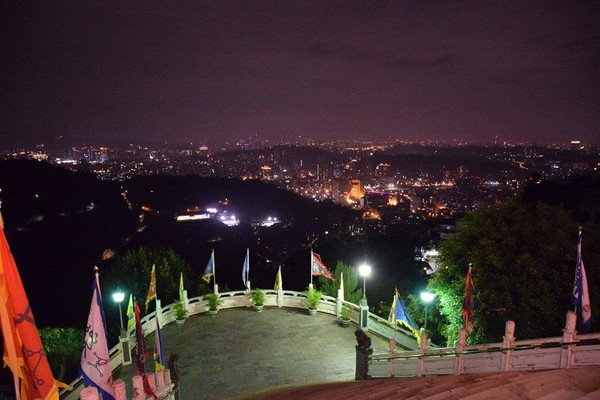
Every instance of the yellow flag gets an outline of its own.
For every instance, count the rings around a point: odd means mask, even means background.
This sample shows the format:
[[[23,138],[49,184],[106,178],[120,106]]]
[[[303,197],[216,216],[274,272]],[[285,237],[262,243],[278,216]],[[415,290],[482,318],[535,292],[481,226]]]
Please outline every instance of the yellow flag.
[[[130,294],[129,301],[126,314],[128,319],[127,326],[127,331],[129,331],[133,329],[135,325],[135,318],[133,305],[133,301],[132,294]]]
[[[157,294],[156,289],[156,280],[155,265],[152,266],[150,285],[149,286],[147,297],[145,303],[145,311],[147,314],[148,308],[148,306],[151,300],[156,298]]]
[[[277,276],[276,274],[276,279],[274,287],[275,290],[283,289],[282,284],[281,266],[279,266]]]

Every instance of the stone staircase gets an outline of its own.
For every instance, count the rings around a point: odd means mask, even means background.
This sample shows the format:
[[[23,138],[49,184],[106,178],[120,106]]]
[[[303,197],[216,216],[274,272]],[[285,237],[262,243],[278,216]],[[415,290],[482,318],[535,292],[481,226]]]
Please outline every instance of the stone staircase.
[[[491,399],[533,399],[545,400],[600,399],[600,367],[593,366],[580,368],[475,374],[453,375],[434,377],[398,378],[388,378],[326,384],[274,390],[269,392],[235,398],[250,400],[271,400],[280,399],[293,400],[297,399],[332,400],[353,399],[386,400],[406,399],[413,400],[439,400],[462,399],[476,400]]]

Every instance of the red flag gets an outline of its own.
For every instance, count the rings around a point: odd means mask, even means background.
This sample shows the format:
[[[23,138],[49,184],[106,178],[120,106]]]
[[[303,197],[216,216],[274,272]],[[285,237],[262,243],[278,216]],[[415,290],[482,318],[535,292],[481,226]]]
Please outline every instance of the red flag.
[[[471,273],[471,267],[469,267],[466,277],[465,286],[465,294],[462,309],[462,316],[465,327],[468,333],[472,332],[474,328],[473,319],[473,285]]]
[[[328,279],[335,280],[335,279],[322,261],[319,254],[312,252],[311,275],[317,276],[321,275]]]
[[[157,294],[156,289],[156,280],[155,265],[152,266],[151,274],[151,278],[149,287],[146,300],[145,303],[145,311],[147,314],[149,304],[151,300],[156,298]]]
[[[38,398],[58,400],[58,389],[49,365],[19,273],[3,230],[0,228],[0,325],[4,341],[4,362],[11,370],[13,374],[16,395],[16,399],[29,400]]]
[[[134,306],[136,329],[136,375],[144,375],[146,372],[145,365],[145,361],[148,357],[148,353],[147,351],[141,323],[140,310],[136,302],[135,301]]]

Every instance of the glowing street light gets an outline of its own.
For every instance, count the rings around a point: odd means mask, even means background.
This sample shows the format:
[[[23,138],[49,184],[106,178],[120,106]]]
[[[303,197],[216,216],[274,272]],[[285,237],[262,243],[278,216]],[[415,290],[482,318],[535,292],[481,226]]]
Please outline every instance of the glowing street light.
[[[371,266],[367,265],[368,264],[364,264],[360,266],[359,267],[359,273],[363,278],[363,298],[366,299],[366,279],[370,274],[372,270]]]
[[[121,304],[123,301],[125,297],[125,293],[124,292],[119,290],[119,291],[113,293],[112,296],[114,301],[118,304],[119,308],[119,312],[120,326],[122,332],[124,329],[122,315]]]
[[[435,294],[428,292],[421,292],[420,295],[421,299],[425,304],[425,314],[424,329],[426,332],[427,328],[428,310],[429,303],[430,303],[434,300],[435,296]]]

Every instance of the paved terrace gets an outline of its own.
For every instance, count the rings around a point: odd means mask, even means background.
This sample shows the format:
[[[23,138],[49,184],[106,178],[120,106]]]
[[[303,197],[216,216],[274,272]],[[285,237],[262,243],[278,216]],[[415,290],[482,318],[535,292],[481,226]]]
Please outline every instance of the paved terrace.
[[[258,392],[278,386],[303,385],[317,383],[343,381],[353,381],[355,372],[355,325],[345,328],[338,327],[335,316],[319,313],[314,318],[308,315],[307,310],[266,307],[261,314],[250,308],[221,309],[216,317],[211,317],[204,313],[189,317],[183,325],[170,324],[163,328],[163,346],[167,357],[173,353],[179,353],[180,391],[180,400],[221,399]],[[374,352],[387,351],[388,341],[372,336]],[[131,365],[121,375],[128,374],[130,379],[135,366]],[[148,370],[154,368],[147,362]]]

